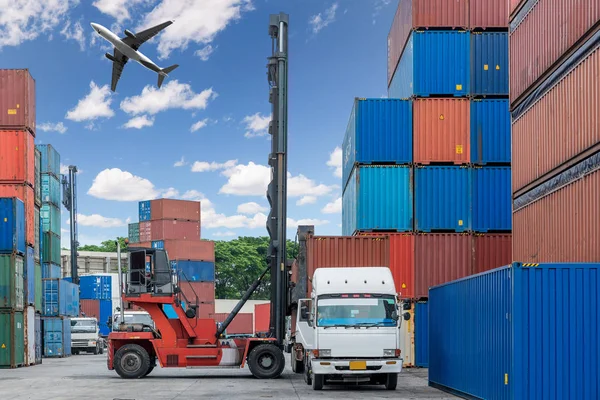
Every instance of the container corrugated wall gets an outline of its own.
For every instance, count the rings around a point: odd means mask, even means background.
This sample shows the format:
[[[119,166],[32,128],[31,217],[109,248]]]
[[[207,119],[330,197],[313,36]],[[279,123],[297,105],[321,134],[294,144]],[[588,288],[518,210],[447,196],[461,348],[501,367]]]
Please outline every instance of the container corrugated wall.
[[[128,226],[128,237],[130,242],[133,243],[139,243],[140,241],[140,232],[139,223],[130,223]]]
[[[4,345],[0,347],[0,367],[5,367],[14,368],[23,365],[25,352],[24,343],[24,313],[21,311],[16,311],[8,312],[4,310],[0,310],[0,342]]]
[[[32,247],[27,247],[27,252],[25,260],[24,269],[24,277],[25,281],[24,288],[25,295],[24,296],[24,306],[31,305],[35,305],[35,268],[34,251]]]
[[[490,163],[511,163],[511,123],[509,109],[509,101],[506,99],[486,99],[484,100],[471,100],[470,109],[470,162],[479,165],[484,165]],[[531,135],[535,134],[531,131]]]
[[[200,222],[196,221],[174,220],[166,220],[153,220],[149,222],[151,235],[151,240],[167,240],[171,239],[176,240],[200,240]]]
[[[40,216],[42,220],[42,227],[44,233],[49,232],[53,233],[54,235],[61,236],[61,212],[59,207],[51,204],[43,204],[40,210]]]
[[[35,175],[34,180],[34,185],[35,195],[34,193],[35,200],[35,204],[37,207],[41,207],[41,153],[32,143],[32,148],[34,148],[34,171]]]
[[[196,281],[213,282],[215,279],[215,262],[183,260],[171,260],[171,268],[179,273],[179,281]]]
[[[0,187],[0,198],[11,197],[16,197],[23,201],[25,208],[25,222],[26,244],[30,245],[34,245],[35,239],[35,230],[34,223],[35,215],[34,210],[35,206],[34,191],[32,187],[26,184],[2,184]]]
[[[35,182],[35,153],[34,138],[28,131],[8,131],[0,130],[0,182],[5,183],[27,183],[33,186]]]
[[[152,200],[150,207],[152,220],[165,219],[177,219],[193,221],[200,221],[201,217],[200,202],[196,201],[191,201],[171,199],[159,199],[157,200]]]
[[[238,313],[233,319],[228,327],[227,326],[226,333],[227,335],[246,334],[253,334],[253,313]],[[224,322],[229,315],[229,313],[215,313],[210,316],[217,322]]]
[[[49,232],[43,234],[42,260],[56,264],[61,264],[61,240],[60,236],[59,236]]]
[[[508,33],[504,32],[480,32],[471,34],[471,94],[476,95],[508,95],[509,85]]]
[[[199,302],[214,302],[215,296],[215,286],[214,282],[181,282],[180,285],[181,291],[187,299],[191,302],[195,302],[196,296],[197,296]]]
[[[428,166],[415,168],[415,230],[422,232],[449,230],[460,232],[469,230],[471,222],[470,181],[470,170],[465,167],[441,166]]]
[[[176,260],[197,260],[215,262],[215,246],[213,241],[201,240],[163,240],[165,241],[160,241],[148,243],[148,247],[159,248],[163,248],[167,251],[169,259]]]
[[[387,163],[392,164],[408,164],[412,162],[412,151],[413,125],[412,102],[398,99],[360,99],[356,98],[354,103],[342,146],[343,160],[343,173],[342,184],[345,186],[356,163],[361,164]]]
[[[35,81],[27,69],[0,69],[0,125],[5,129],[9,128],[20,129],[27,129],[35,134],[36,125]]]
[[[40,151],[41,155],[41,174],[51,174],[57,177],[61,176],[60,175],[60,155],[52,145],[46,144],[48,145],[36,145],[36,148]]]
[[[425,301],[419,301],[415,303],[414,322],[415,364],[418,367],[422,367],[427,368],[429,364],[429,340],[428,303]]]
[[[147,200],[149,201],[143,201],[139,202],[139,220],[140,222],[145,221],[150,221],[151,219],[151,201]]]
[[[471,204],[472,214],[471,229],[476,232],[501,231],[510,231],[512,226],[511,220],[512,216],[511,181],[511,167],[505,167],[486,166],[471,169],[472,197]]]
[[[509,13],[506,0],[469,0],[469,26],[471,29],[482,28],[507,28],[509,23],[508,19]]]
[[[350,236],[357,230],[380,230],[411,231],[413,227],[413,205],[412,172],[411,168],[404,166],[361,166],[354,169],[343,195],[343,229],[344,235]]]
[[[71,338],[70,319],[62,317],[42,317],[43,337],[43,357],[66,357],[71,355]]]
[[[62,193],[62,189],[61,184],[58,178],[52,175],[46,174],[42,174],[41,180],[42,188],[42,202],[47,204],[51,204],[59,208],[61,204]]]
[[[264,304],[256,304],[254,307],[254,333],[268,333],[270,328],[270,312],[271,306],[269,302]]]
[[[24,255],[26,249],[25,238],[25,209],[24,204],[20,199],[14,198],[0,198],[0,253],[9,253],[16,252]]]
[[[474,274],[483,272],[510,264],[513,260],[512,255],[512,234],[508,233],[502,234],[498,232],[493,234],[474,234],[472,238],[472,249],[473,253],[472,266]]]
[[[0,309],[13,309],[19,311],[23,311],[25,302],[24,295],[24,286],[25,262],[24,257],[18,255],[12,254],[0,254]]]
[[[465,164],[469,162],[470,148],[470,105],[468,99],[437,99],[415,99],[414,104],[414,161],[418,164],[429,164],[433,162],[450,162],[456,164]]]

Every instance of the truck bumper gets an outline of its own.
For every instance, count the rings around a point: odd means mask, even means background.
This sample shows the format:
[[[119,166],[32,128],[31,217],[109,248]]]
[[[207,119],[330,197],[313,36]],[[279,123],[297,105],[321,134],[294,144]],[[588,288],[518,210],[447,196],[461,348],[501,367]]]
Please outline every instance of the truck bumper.
[[[377,374],[400,373],[402,370],[403,359],[397,359],[363,360],[361,361],[366,362],[366,369],[356,369],[351,369],[351,361],[353,364],[353,368],[356,368],[353,363],[360,360],[343,360],[315,359],[311,360],[311,368],[313,374],[335,375],[347,375],[351,374],[368,375]]]

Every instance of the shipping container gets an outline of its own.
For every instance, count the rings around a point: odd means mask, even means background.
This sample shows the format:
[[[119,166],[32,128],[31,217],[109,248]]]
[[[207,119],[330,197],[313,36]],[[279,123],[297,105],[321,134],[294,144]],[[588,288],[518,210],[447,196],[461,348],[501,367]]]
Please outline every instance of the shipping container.
[[[342,149],[344,159],[342,185],[345,186],[355,165],[360,164],[408,164],[412,162],[413,121],[412,101],[396,99],[367,99],[355,98],[344,138]]]
[[[150,220],[145,222],[139,222],[139,241],[142,242],[150,242],[152,239],[152,233],[151,224]]]
[[[43,357],[66,357],[71,355],[71,329],[70,318],[62,317],[42,317],[43,335]]]
[[[140,201],[139,204],[139,222],[148,221],[152,220],[151,219],[151,201],[147,200],[149,201]]]
[[[430,385],[440,387],[468,398],[505,399],[549,398],[566,399],[595,399],[599,397],[600,381],[597,356],[600,340],[597,323],[600,312],[600,264],[515,264],[429,289],[429,379]]]
[[[509,16],[511,17],[510,19],[512,20],[513,15],[515,12],[516,11],[522,7],[523,3],[524,3],[529,0],[509,0]]]
[[[428,288],[437,285],[461,278],[472,274],[471,237],[466,234],[458,234],[420,234],[415,237],[415,298],[426,298],[428,295]]]
[[[509,101],[506,99],[475,99],[470,101],[470,163],[478,165],[509,163],[511,162],[511,122],[509,108]]]
[[[108,325],[108,320],[111,319],[114,314],[115,310],[115,305],[112,300],[99,300],[99,314],[97,318],[99,325],[99,331],[100,335],[107,337],[111,330]]]
[[[467,28],[469,25],[469,5],[468,0],[457,0],[449,2],[445,0],[401,0],[396,11],[392,25],[388,35],[388,65],[387,84],[389,86],[403,51],[408,38],[413,30],[419,28]]]
[[[468,99],[447,99],[438,98],[434,99],[415,99],[414,104],[414,161],[418,164],[444,163],[465,164],[469,162],[470,148],[470,104]]]
[[[428,166],[415,168],[415,230],[420,232],[449,231],[463,232],[469,230],[471,225],[471,212],[470,183],[471,173],[469,168],[450,166]]]
[[[469,0],[469,9],[470,13],[469,20],[469,27],[472,29],[500,28],[508,28],[509,22],[509,12],[506,0]]]
[[[478,167],[471,169],[471,182],[472,212],[471,229],[476,232],[505,231],[510,231],[512,227],[512,200],[510,192],[511,178],[511,167],[489,166],[484,167]]]
[[[41,315],[37,313],[34,315],[35,321],[35,364],[42,364],[42,330]]]
[[[32,148],[34,148],[34,171],[35,175],[34,180],[34,197],[35,203],[37,207],[41,207],[41,185],[42,187],[41,180],[41,153],[32,143]]]
[[[19,131],[10,131],[0,130],[0,183],[22,184],[26,183],[32,187],[35,182],[35,154],[34,137],[29,132],[21,130]]]
[[[471,94],[477,96],[500,95],[507,96],[509,89],[509,76],[508,45],[509,37],[507,32],[477,32],[471,34]]]
[[[149,224],[150,226],[150,240],[200,240],[200,222],[194,221],[172,220],[152,220],[152,221],[140,224],[139,226]],[[146,242],[146,236],[142,237],[140,231],[140,239]],[[146,235],[147,231],[143,233]]]
[[[34,251],[32,247],[27,247],[27,251],[24,267],[24,278],[25,282],[24,287],[24,306],[29,305],[35,305],[35,268]]]
[[[40,217],[42,220],[42,227],[44,233],[49,232],[59,236],[61,235],[61,212],[59,207],[51,204],[44,203],[40,210]]]
[[[5,129],[26,129],[35,134],[36,130],[36,95],[35,82],[28,69],[0,69],[0,125]]]
[[[0,346],[0,368],[15,368],[23,365],[25,361],[24,357],[25,353],[24,324],[24,313],[21,311],[12,311],[0,310],[0,342],[3,346]]]
[[[412,32],[388,90],[388,98],[395,98],[426,97],[434,95],[457,96],[467,96],[470,92],[470,33],[465,31],[416,31]]]
[[[41,155],[41,174],[51,174],[57,177],[60,177],[60,155],[52,145],[48,144],[44,145],[36,145],[36,148],[40,151]]]
[[[35,264],[34,276],[35,282],[35,308],[37,312],[41,312],[43,307],[42,302],[42,294],[43,290],[42,283],[42,267],[37,261]]]
[[[113,280],[112,276],[87,275],[89,276],[80,276],[80,280],[79,284],[80,290],[80,299],[109,300],[115,297],[113,289]],[[118,286],[117,289],[117,295],[118,293]]]
[[[59,264],[61,263],[61,241],[60,236],[59,236],[49,232],[43,234],[42,258],[44,262]]]
[[[162,240],[151,242],[151,248],[166,249],[169,259],[174,260],[182,259],[183,260],[199,260],[213,262],[215,261],[215,257],[214,242],[206,240]]]
[[[215,312],[215,302],[206,302],[204,303],[199,303],[198,305],[197,314],[198,318],[203,319],[210,319]],[[168,319],[178,319],[177,314],[172,305],[168,304],[163,305],[163,310]],[[186,302],[182,300],[182,306],[185,312],[187,309]]]
[[[425,301],[419,301],[415,303],[414,321],[415,351],[415,365],[418,367],[428,368],[429,362],[429,330],[428,303]]]
[[[42,266],[42,278],[45,279],[58,279],[62,278],[62,269],[60,265],[49,263],[43,263]]]
[[[201,222],[201,203],[198,201],[193,201],[170,199],[159,199],[157,200],[152,200],[150,207],[152,220],[168,219],[185,220]]]
[[[578,0],[575,5],[572,0],[541,0],[530,1],[521,10],[511,22],[510,29],[510,90],[511,104],[515,105],[520,102],[520,98],[528,88],[537,86],[538,80],[562,58],[600,19],[600,3],[596,0]]]
[[[14,184],[0,184],[0,198],[10,198],[15,197],[19,199],[24,203],[25,213],[25,240],[27,245],[34,245],[35,239],[35,232],[34,221],[35,217],[34,212],[34,191],[32,187],[26,184],[12,185]]]
[[[413,196],[412,171],[411,167],[394,165],[395,166],[359,166],[354,169],[342,197],[343,206],[342,208],[343,234],[348,236],[357,231],[370,230],[403,231],[411,231],[413,227]]]
[[[528,262],[596,262],[600,260],[600,247],[595,239],[600,238],[600,209],[597,204],[600,193],[600,152],[596,155],[564,172],[533,191],[514,200],[513,226],[513,259]]]
[[[238,313],[233,319],[224,332],[227,336],[234,335],[253,335],[254,331],[253,326],[253,313]],[[220,323],[224,322],[229,315],[229,313],[216,313],[211,316],[215,319],[215,321]]]
[[[187,300],[187,304],[194,304],[198,299],[198,302],[214,302],[215,298],[215,286],[214,282],[180,282],[179,287],[180,285],[181,292],[184,296],[183,300]]]
[[[507,233],[503,234],[474,234],[472,237],[472,266],[474,274],[479,273],[510,264],[513,261],[512,256],[512,234]]]
[[[75,317],[79,315],[79,286],[62,279],[42,279],[43,293],[43,308],[42,315],[47,316],[71,316]]]
[[[79,316],[82,317],[92,318],[96,318],[100,324],[100,300],[85,299],[81,294],[80,303],[80,312]]]
[[[59,208],[61,204],[62,188],[60,182],[58,178],[52,175],[46,174],[42,174],[41,180],[42,186],[42,202],[47,204],[51,204]]]
[[[271,303],[265,303],[263,304],[255,304],[254,309],[254,333],[268,333],[270,330],[270,319]]]
[[[180,281],[194,281],[213,282],[215,279],[215,262],[185,260],[171,260],[171,268],[175,271],[178,276]]]
[[[0,309],[11,309],[21,311],[24,309],[24,279],[25,263],[24,256],[14,254],[0,254]]]
[[[128,238],[130,243],[139,243],[140,239],[140,230],[139,223],[130,223],[128,226]]]
[[[24,311],[24,345],[25,355],[24,359],[25,365],[35,365],[36,355],[36,343],[35,320],[35,309],[31,306],[27,306],[26,314]]]
[[[10,253],[14,252],[24,254],[26,249],[25,238],[25,209],[23,201],[17,198],[0,198],[0,253]]]
[[[514,193],[547,174],[551,175],[554,169],[600,142],[600,80],[597,75],[600,68],[600,32],[599,32],[544,82],[542,86],[514,110],[512,131],[513,155],[514,164],[518,166],[513,173],[513,191]]]
[[[40,239],[41,228],[40,210],[37,205],[34,208],[34,259],[40,262],[40,255],[41,257],[40,250],[41,246]]]

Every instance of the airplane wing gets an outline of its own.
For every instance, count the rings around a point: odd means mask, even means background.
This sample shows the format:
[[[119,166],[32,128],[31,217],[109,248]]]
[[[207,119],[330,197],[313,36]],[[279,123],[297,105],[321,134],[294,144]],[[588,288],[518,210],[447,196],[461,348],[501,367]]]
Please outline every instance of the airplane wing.
[[[150,39],[155,36],[161,31],[173,23],[173,21],[168,21],[158,25],[135,34],[135,38],[128,36],[121,39],[123,42],[132,48],[137,51],[141,45]]]
[[[112,75],[111,90],[114,92],[116,89],[117,84],[121,76],[124,67],[128,60],[128,58],[115,48],[114,51],[114,57],[118,62],[113,61]]]

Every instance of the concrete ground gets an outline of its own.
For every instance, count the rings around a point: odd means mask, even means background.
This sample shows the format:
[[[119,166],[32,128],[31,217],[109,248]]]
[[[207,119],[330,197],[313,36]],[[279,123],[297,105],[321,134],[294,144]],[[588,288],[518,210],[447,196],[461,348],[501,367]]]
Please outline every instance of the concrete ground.
[[[102,355],[81,355],[60,359],[44,359],[43,364],[31,367],[8,370],[0,370],[0,399],[5,400],[21,399],[44,400],[79,400],[83,399],[114,400],[228,399],[240,400],[245,399],[347,399],[444,399],[457,398],[427,386],[427,369],[405,369],[399,376],[397,391],[387,391],[381,386],[342,387],[338,386],[326,386],[323,391],[315,392],[310,386],[306,385],[301,375],[293,374],[288,364],[282,378],[274,380],[260,380],[253,378],[247,368],[241,369],[161,369],[158,365],[149,376],[140,380],[123,380],[113,371],[108,371],[106,367],[106,354]]]

